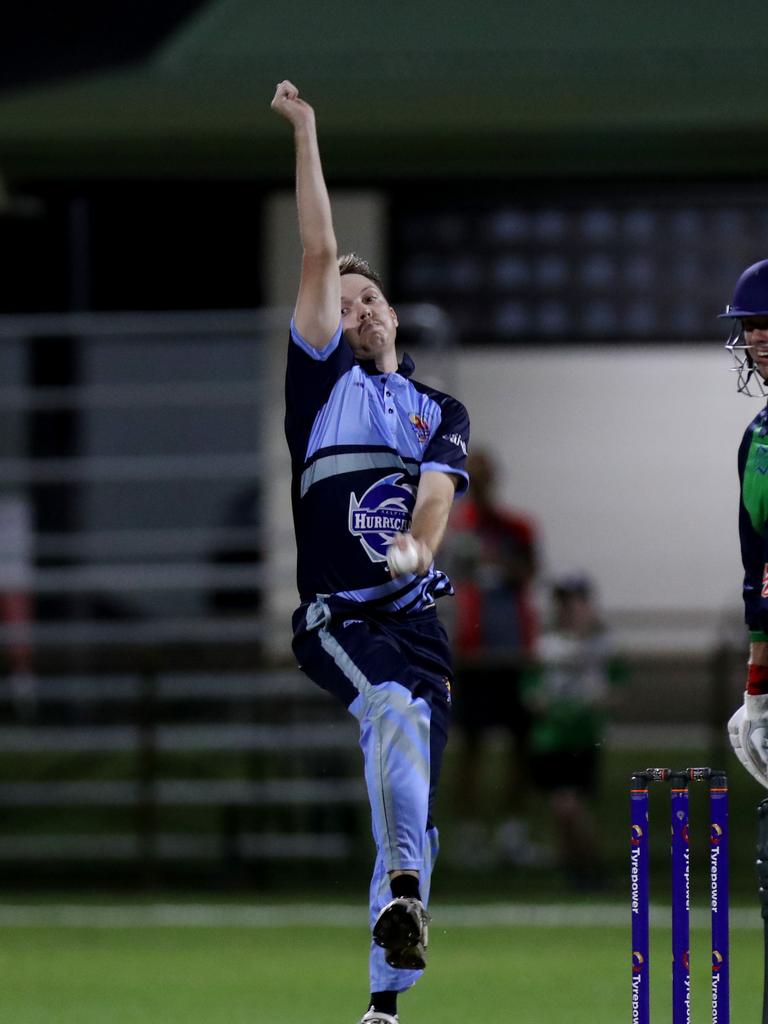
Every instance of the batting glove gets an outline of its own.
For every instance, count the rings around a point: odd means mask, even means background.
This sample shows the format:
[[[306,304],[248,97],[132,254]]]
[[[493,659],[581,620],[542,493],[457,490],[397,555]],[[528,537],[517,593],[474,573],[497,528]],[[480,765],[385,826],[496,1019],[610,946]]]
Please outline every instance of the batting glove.
[[[733,714],[728,724],[729,739],[736,755],[744,767],[762,785],[768,789],[768,694],[754,695],[745,693],[744,704]]]

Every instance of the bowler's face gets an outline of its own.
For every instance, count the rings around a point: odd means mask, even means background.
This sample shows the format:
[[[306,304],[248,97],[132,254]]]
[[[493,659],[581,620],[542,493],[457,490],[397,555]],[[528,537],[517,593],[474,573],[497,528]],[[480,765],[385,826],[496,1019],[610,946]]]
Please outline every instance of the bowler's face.
[[[366,360],[375,359],[382,354],[394,350],[396,330],[398,323],[396,315],[379,288],[367,278],[358,274],[346,274],[341,277],[341,316],[343,333],[356,358]]]
[[[742,324],[744,329],[746,346],[753,363],[757,371],[763,379],[768,379],[768,317],[753,317],[743,319]]]

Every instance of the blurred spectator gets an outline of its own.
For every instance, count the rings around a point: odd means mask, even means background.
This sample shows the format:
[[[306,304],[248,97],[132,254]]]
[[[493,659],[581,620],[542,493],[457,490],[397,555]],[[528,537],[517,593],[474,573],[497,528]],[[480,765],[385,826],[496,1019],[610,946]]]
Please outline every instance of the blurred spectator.
[[[615,653],[611,635],[600,618],[594,602],[592,583],[580,574],[556,580],[552,588],[552,625],[539,639],[537,664],[526,674],[525,695],[534,717],[531,733],[531,767],[535,784],[548,794],[555,830],[559,861],[573,885],[581,888],[598,886],[602,880],[599,834],[593,807],[599,781],[600,755],[611,687],[622,679],[624,669]]]
[[[529,842],[523,812],[528,779],[528,745],[530,715],[520,696],[521,673],[532,653],[536,635],[536,617],[530,590],[537,569],[536,530],[528,517],[497,505],[495,490],[497,475],[495,461],[489,452],[478,449],[469,456],[470,491],[467,499],[456,504],[449,529],[450,573],[456,592],[454,639],[457,674],[455,720],[463,740],[458,758],[456,859],[463,862],[472,851],[475,866],[491,859],[493,848],[482,823],[482,776],[485,766],[488,731],[501,727],[511,736],[510,759],[503,786],[503,816],[495,840],[496,852],[512,862],[529,863],[538,853]]]
[[[19,717],[28,718],[34,714],[37,696],[35,679],[33,673],[33,653],[31,639],[31,630],[34,608],[32,589],[32,533],[31,512],[28,500],[21,494],[6,492],[0,495],[0,622],[4,628],[13,631],[2,643],[2,663],[9,680],[14,703]]]

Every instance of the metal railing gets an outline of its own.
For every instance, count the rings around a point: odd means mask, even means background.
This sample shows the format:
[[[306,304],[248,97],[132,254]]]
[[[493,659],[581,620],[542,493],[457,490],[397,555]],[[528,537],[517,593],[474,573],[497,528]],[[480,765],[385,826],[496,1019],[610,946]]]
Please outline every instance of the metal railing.
[[[23,577],[23,591],[32,598],[31,621],[0,620],[0,648],[26,643],[34,647],[172,643],[241,644],[261,634],[267,570],[272,588],[294,591],[290,559],[270,556],[275,543],[264,517],[260,492],[276,469],[265,443],[267,424],[282,421],[282,372],[290,309],[268,309],[188,313],[97,313],[0,317],[0,352],[4,381],[0,391],[0,426],[7,427],[0,445],[0,492],[23,504],[26,529],[0,530],[0,594],[6,586],[3,573]],[[399,310],[401,324],[423,350],[437,352],[453,344],[453,327],[440,309],[425,304]],[[45,363],[51,348],[67,348],[78,371],[65,381],[52,380]],[[110,604],[109,621],[92,611],[96,599]],[[236,503],[252,491],[248,523]],[[62,452],[61,421],[73,438]],[[287,473],[287,454],[279,471]]]
[[[93,864],[109,860],[147,873],[166,859],[207,862],[210,870],[237,862],[243,866],[269,858],[323,860],[353,856],[355,835],[367,822],[365,787],[359,775],[354,721],[295,670],[265,673],[194,673],[51,676],[37,678],[35,694],[20,695],[9,682],[0,686],[0,760],[6,767],[0,786],[0,805],[5,809],[0,836],[0,861],[21,868],[25,859],[41,865],[80,859]],[[333,773],[319,774],[317,758],[332,759]],[[20,828],[34,810],[34,829]]]
[[[368,833],[354,722],[295,670],[261,672],[271,628],[267,611],[276,590],[295,601],[289,507],[281,509],[278,533],[265,510],[264,489],[288,484],[289,460],[281,437],[284,361],[290,310],[248,310],[198,313],[82,314],[0,317],[0,808],[0,859],[7,870],[31,871],[102,862],[150,873],[167,861],[204,861],[208,870],[276,859],[324,860],[355,857],[359,832]],[[422,350],[437,354],[452,343],[452,326],[434,306],[399,309],[400,322]]]

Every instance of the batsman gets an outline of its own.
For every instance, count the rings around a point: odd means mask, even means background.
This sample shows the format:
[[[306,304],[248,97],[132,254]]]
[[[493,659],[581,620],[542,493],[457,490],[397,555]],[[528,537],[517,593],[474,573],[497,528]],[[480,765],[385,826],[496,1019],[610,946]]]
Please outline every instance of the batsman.
[[[768,789],[768,408],[764,405],[747,428],[739,449],[738,464],[741,490],[739,520],[741,550],[744,573],[743,594],[750,644],[746,689],[742,706],[733,714],[728,725],[730,741],[739,760],[758,782]],[[739,392],[752,397],[768,398],[768,258],[749,266],[737,280],[731,302],[720,316],[734,322],[726,347],[734,356]]]

